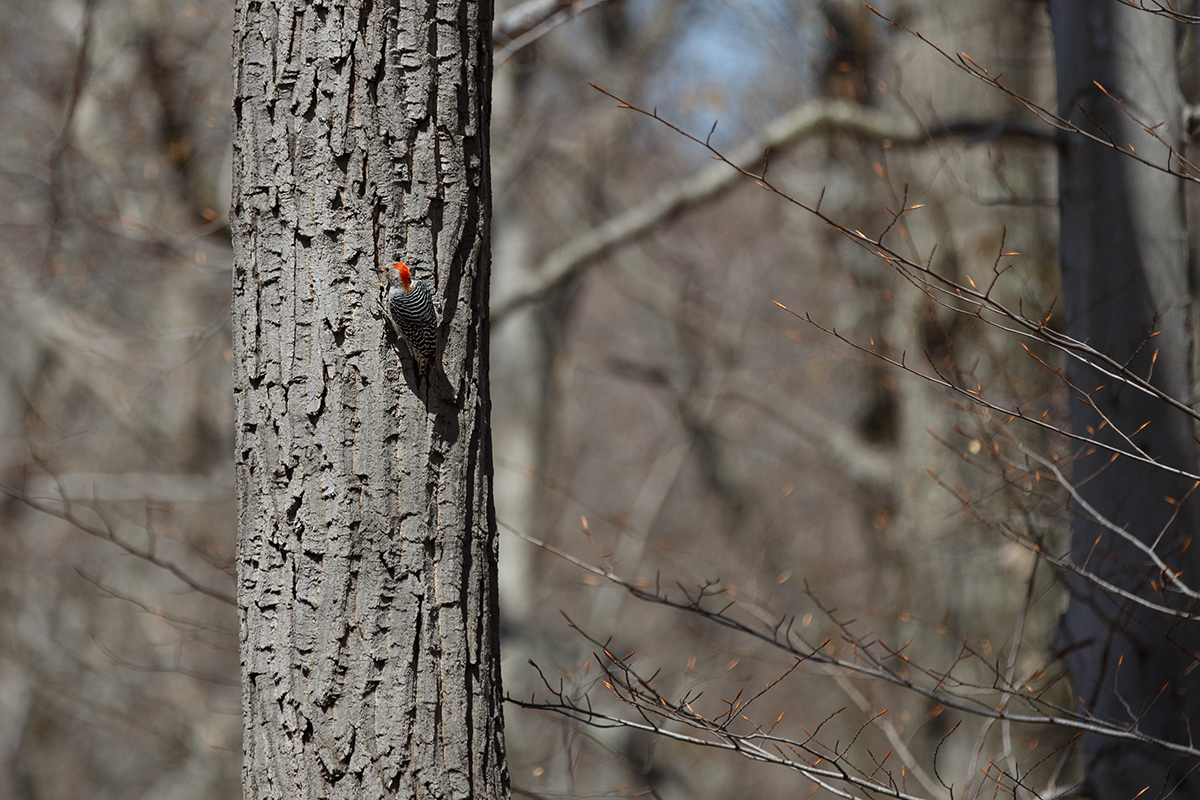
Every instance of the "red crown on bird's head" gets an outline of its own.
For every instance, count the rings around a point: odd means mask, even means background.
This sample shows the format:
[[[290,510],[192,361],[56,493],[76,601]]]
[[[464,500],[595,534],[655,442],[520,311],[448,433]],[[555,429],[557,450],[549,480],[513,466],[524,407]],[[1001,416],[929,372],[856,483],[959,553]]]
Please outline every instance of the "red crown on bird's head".
[[[411,278],[409,266],[403,262],[396,262],[392,265],[398,272],[404,289],[406,292],[411,290]]]

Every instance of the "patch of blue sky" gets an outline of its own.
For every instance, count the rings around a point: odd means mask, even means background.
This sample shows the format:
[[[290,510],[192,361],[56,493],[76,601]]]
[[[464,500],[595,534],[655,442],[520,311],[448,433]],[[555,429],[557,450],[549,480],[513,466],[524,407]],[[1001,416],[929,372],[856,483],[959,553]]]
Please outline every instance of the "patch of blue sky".
[[[720,121],[711,141],[720,149],[734,146],[784,110],[811,96],[812,64],[815,47],[821,46],[821,17],[810,0],[693,0],[685,11],[687,20],[668,45],[669,51],[646,86],[647,107],[657,106],[659,113],[690,132],[704,137],[715,121]],[[629,4],[634,23],[645,9],[662,0],[643,0]]]

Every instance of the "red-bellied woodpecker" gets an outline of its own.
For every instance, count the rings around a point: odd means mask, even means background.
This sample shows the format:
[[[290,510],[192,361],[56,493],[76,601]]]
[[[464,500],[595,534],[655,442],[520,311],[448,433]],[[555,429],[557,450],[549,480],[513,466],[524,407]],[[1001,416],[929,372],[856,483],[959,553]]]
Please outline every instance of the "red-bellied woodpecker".
[[[383,270],[388,280],[380,303],[381,309],[399,336],[406,341],[422,373],[425,374],[436,359],[437,332],[438,319],[429,287],[422,281],[412,281],[409,268],[404,262],[395,262],[392,270]]]

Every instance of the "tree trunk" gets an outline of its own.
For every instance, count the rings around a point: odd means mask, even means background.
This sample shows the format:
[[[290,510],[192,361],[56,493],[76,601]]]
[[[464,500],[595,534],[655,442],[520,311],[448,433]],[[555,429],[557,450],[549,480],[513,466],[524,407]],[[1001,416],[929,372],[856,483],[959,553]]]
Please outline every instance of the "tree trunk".
[[[1182,182],[1079,135],[1064,138],[1060,168],[1061,252],[1067,333],[1124,362],[1142,349],[1129,367],[1178,399],[1189,397],[1192,331]],[[1196,669],[1186,678],[1197,643],[1195,625],[1147,609],[1100,590],[1078,575],[1070,575],[1071,602],[1056,631],[1055,648],[1063,655],[1080,708],[1103,719],[1131,725],[1152,736],[1188,743],[1200,725]],[[1162,164],[1169,163],[1164,149],[1140,129],[1094,82],[1123,100],[1128,111],[1150,124],[1165,122],[1156,132],[1178,148],[1182,141],[1182,104],[1175,63],[1175,31],[1169,21],[1110,2],[1055,0],[1051,4],[1057,64],[1059,113],[1080,125]],[[1186,547],[1197,526],[1195,496],[1179,509],[1165,498],[1181,499],[1191,491],[1191,482],[1125,457],[1108,464],[1110,452],[1086,448],[1073,467],[1080,494],[1098,512],[1149,544],[1164,531],[1156,550],[1194,589],[1199,583],[1195,549]],[[1109,424],[1077,397],[1071,399],[1071,425],[1076,433],[1127,448],[1117,428],[1159,463],[1192,471],[1198,466],[1190,418],[1073,360],[1066,375],[1109,419]],[[1184,781],[1176,796],[1200,797],[1200,776],[1168,752],[1085,733],[1086,789],[1097,798],[1127,800],[1149,786],[1148,799]],[[1071,548],[1072,562],[1141,597],[1182,607],[1177,594],[1162,590],[1163,579],[1144,554],[1076,509]],[[1152,330],[1160,333],[1147,344],[1144,339]]]
[[[244,728],[243,794],[247,798],[500,798],[509,795],[502,734],[488,377],[490,2],[290,4],[238,1],[234,31],[235,129],[233,224],[235,250],[234,325],[239,584]],[[417,377],[411,356],[377,312],[378,268],[400,257],[430,286],[441,309],[443,356],[427,380]]]

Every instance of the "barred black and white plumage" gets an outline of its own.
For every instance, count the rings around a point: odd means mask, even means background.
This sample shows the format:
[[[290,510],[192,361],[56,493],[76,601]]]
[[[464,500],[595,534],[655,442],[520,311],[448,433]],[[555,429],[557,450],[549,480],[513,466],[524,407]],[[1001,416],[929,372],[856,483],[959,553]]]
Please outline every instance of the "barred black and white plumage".
[[[412,281],[409,267],[401,261],[392,265],[395,271],[387,270],[387,285],[382,305],[385,314],[400,337],[404,339],[423,373],[427,371],[436,359],[438,320],[431,293],[427,285],[421,281]]]

